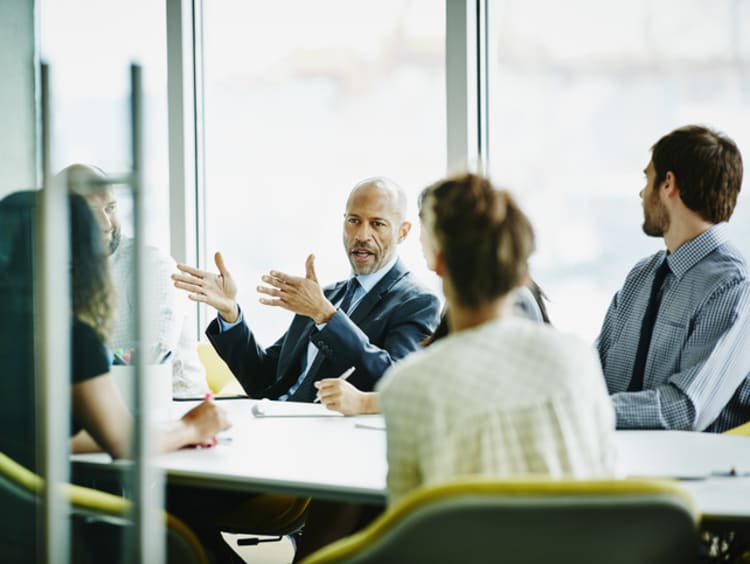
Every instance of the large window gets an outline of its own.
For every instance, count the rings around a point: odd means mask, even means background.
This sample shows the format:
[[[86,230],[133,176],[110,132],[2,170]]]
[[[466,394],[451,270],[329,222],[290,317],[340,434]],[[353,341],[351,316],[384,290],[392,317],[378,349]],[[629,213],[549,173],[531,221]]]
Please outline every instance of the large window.
[[[494,74],[490,93],[491,115],[491,172],[494,179],[515,192],[535,224],[538,250],[532,262],[533,274],[551,297],[550,312],[556,325],[593,341],[612,297],[637,259],[664,247],[661,239],[648,238],[641,232],[642,212],[638,193],[646,184],[642,172],[650,157],[650,146],[664,134],[687,123],[702,123],[723,131],[735,140],[746,155],[750,153],[750,122],[747,118],[750,95],[747,70],[750,59],[750,43],[744,30],[750,29],[750,3],[727,0],[708,2],[702,0],[601,2],[597,0],[508,0],[491,4],[497,41],[491,47]],[[750,257],[750,229],[747,196],[742,196],[730,225],[736,243]]]
[[[141,64],[143,83],[143,126],[144,184],[148,194],[149,207],[146,218],[147,242],[166,250],[170,247],[166,93],[167,82],[166,61],[166,25],[164,3],[140,0],[125,3],[90,0],[75,0],[63,2],[40,0],[40,57],[50,65],[52,108],[52,168],[55,172],[74,162],[94,164],[111,174],[120,174],[131,170],[130,64]],[[120,214],[126,233],[132,233],[131,205],[126,193],[120,195]]]
[[[345,200],[349,190],[361,179],[381,175],[391,177],[408,191],[414,227],[400,254],[417,274],[437,290],[436,279],[426,271],[419,247],[415,200],[420,190],[443,175],[446,167],[445,82],[445,15],[443,2],[394,0],[372,3],[354,3],[346,0],[269,2],[262,0],[214,0],[204,3],[204,51],[207,248],[210,256],[219,249],[240,286],[240,302],[264,346],[272,343],[285,329],[291,317],[280,310],[259,305],[255,289],[262,275],[272,268],[303,276],[305,256],[314,252],[319,280],[325,285],[347,276],[349,269],[341,238]]]

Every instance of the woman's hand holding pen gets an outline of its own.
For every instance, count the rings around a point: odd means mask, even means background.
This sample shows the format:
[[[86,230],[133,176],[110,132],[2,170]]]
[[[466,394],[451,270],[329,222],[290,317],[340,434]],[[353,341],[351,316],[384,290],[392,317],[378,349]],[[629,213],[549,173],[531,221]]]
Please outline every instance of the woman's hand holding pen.
[[[194,440],[190,443],[198,446],[207,447],[215,446],[217,442],[216,434],[221,431],[228,430],[231,426],[226,411],[213,401],[213,395],[209,393],[203,402],[188,412],[182,417],[182,421],[194,432]]]

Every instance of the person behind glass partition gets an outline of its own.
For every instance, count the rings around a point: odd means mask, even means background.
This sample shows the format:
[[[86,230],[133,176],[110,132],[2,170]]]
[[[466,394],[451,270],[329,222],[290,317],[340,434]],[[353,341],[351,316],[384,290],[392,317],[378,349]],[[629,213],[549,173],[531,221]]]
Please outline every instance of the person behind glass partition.
[[[150,286],[156,290],[143,309],[148,320],[155,326],[156,341],[148,344],[143,348],[149,356],[149,362],[170,362],[172,369],[172,396],[178,398],[201,398],[209,391],[204,368],[198,357],[195,312],[189,301],[173,287],[170,277],[177,264],[171,256],[152,246],[144,246],[146,273]],[[99,223],[105,242],[105,249],[108,253],[114,287],[117,293],[115,321],[110,340],[112,348],[117,354],[117,361],[130,363],[130,353],[137,347],[132,328],[135,311],[134,255],[136,246],[133,238],[123,235],[118,212],[118,203],[111,180],[105,172],[93,165],[73,164],[62,170],[57,176],[65,178],[69,190],[84,197]]]
[[[102,245],[101,233],[88,206],[82,197],[72,194],[67,197],[70,213],[70,270],[59,275],[71,277],[71,394],[70,449],[74,453],[104,450],[114,458],[124,458],[130,455],[133,420],[109,374],[110,362],[106,344],[112,324],[112,297],[107,258]],[[0,451],[33,471],[37,471],[41,446],[36,444],[37,425],[35,336],[41,329],[36,326],[35,287],[35,256],[41,249],[36,219],[41,198],[41,191],[22,191],[7,196],[0,201],[0,312],[5,332],[0,342],[0,393],[8,400],[0,413]],[[190,445],[212,445],[218,432],[231,426],[225,412],[211,401],[205,401],[189,411],[180,419],[153,430],[155,449],[159,451],[175,450]],[[35,536],[35,516],[3,515],[0,531],[0,554],[18,547],[18,543],[33,543]],[[32,545],[25,554],[34,554]],[[93,535],[83,535],[89,541]]]

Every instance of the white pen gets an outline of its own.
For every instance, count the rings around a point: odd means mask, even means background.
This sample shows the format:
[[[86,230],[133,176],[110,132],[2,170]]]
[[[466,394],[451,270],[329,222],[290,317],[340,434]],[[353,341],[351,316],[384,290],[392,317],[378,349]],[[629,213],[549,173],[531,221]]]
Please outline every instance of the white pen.
[[[339,377],[338,375],[338,379],[342,380],[346,380],[353,374],[355,370],[355,366],[353,366],[343,372]],[[321,400],[319,395],[314,399],[313,403],[319,403]]]

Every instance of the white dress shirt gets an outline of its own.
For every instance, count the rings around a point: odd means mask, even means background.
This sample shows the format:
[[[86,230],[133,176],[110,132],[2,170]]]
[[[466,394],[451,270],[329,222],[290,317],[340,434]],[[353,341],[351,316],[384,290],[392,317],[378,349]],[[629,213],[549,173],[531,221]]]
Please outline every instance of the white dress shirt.
[[[561,334],[551,327],[508,316],[446,337],[424,350],[413,354],[390,369],[381,380],[379,403],[386,419],[389,499],[392,503],[420,485],[440,483],[462,475],[482,474],[502,477],[531,474],[585,478],[612,475],[614,468],[614,414],[595,351],[577,338]]]
[[[170,256],[152,247],[145,247],[147,271],[155,291],[143,308],[143,312],[156,327],[156,341],[144,347],[148,354],[156,361],[168,354],[173,367],[173,397],[202,397],[208,390],[204,369],[197,355],[196,322],[193,308],[186,294],[174,288],[170,275],[176,271],[176,263]],[[135,241],[131,238],[123,237],[116,251],[111,257],[111,268],[114,286],[117,293],[117,314],[111,342],[113,349],[127,351],[134,349],[136,344],[131,329],[135,312],[134,296],[130,295],[130,289],[135,287],[133,263],[134,259]]]

